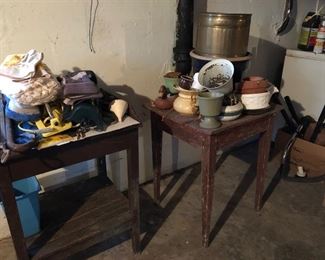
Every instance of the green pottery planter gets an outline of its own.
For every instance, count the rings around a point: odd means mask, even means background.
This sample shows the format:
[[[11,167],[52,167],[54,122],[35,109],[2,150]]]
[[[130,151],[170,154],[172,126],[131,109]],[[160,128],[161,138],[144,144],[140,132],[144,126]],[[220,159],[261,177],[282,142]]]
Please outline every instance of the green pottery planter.
[[[217,116],[220,114],[223,100],[224,94],[220,93],[216,93],[204,92],[198,95],[199,110],[202,117],[200,124],[200,127],[205,128],[216,128],[220,126],[222,124],[217,120]]]
[[[171,94],[175,94],[179,92],[178,91],[176,88],[179,84],[180,77],[181,73],[177,72],[169,72],[163,76],[165,85],[168,90]]]

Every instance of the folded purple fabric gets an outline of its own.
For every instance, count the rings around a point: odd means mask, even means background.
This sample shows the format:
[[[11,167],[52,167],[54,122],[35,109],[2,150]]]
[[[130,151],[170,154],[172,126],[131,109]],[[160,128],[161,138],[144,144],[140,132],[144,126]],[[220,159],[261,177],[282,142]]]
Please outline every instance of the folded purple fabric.
[[[89,80],[89,82],[82,82],[66,83],[64,86],[64,93],[63,91],[64,97],[69,97],[77,95],[94,94],[99,92],[98,88],[97,88],[93,82]]]
[[[64,89],[63,93],[64,97],[71,97],[76,95],[80,95],[95,94],[99,93],[99,90],[96,85],[89,77],[86,72],[83,71],[76,74],[64,76],[63,79],[62,84],[64,88]]]
[[[75,102],[84,100],[91,99],[102,98],[103,96],[104,95],[100,92],[99,92],[95,94],[80,95],[76,96],[72,96],[64,98],[63,103],[67,105],[73,105]]]

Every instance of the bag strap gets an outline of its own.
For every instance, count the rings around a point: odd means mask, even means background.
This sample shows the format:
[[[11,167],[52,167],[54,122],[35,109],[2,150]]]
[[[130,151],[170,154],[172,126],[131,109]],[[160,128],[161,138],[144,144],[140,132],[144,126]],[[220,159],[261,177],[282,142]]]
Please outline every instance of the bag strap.
[[[2,151],[1,157],[0,158],[0,162],[3,164],[7,161],[9,157],[10,151],[7,147],[6,132],[7,131],[6,127],[5,110],[4,99],[2,94],[0,94],[0,130],[1,128],[0,137],[0,148]]]

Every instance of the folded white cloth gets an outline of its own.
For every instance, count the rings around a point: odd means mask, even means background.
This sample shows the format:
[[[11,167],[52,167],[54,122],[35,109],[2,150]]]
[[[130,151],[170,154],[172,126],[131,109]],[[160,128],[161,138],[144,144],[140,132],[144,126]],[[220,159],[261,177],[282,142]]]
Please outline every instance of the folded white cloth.
[[[31,50],[24,54],[14,54],[8,55],[5,59],[0,65],[0,75],[1,75],[12,78],[12,79],[21,80],[27,79],[32,77],[35,75],[36,65],[40,63],[42,61],[43,57],[43,53],[37,51],[33,49],[31,49]]]

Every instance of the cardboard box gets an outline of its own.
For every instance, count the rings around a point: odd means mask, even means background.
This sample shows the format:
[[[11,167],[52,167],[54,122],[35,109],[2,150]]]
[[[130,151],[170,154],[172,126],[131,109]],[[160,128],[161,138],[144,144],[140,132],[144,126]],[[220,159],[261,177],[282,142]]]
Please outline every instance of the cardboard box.
[[[325,174],[325,146],[310,142],[301,138],[297,138],[289,154],[290,168],[292,173],[296,174],[298,166],[302,166],[307,175],[307,179],[309,176],[310,178],[324,176]],[[282,129],[280,129],[277,134],[275,145],[277,150],[281,150],[283,152],[291,136]],[[321,132],[316,140],[323,140],[324,136],[324,132]],[[306,135],[307,138],[310,135]]]

